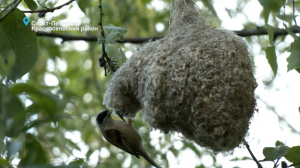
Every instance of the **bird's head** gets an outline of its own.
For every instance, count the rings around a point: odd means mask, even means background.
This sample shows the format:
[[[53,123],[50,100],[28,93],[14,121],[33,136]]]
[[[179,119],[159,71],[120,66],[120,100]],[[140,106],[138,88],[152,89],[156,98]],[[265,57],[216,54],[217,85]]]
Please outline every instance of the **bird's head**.
[[[98,126],[99,126],[106,120],[110,117],[111,117],[111,114],[112,112],[108,110],[104,109],[105,110],[101,110],[97,115],[96,120]]]

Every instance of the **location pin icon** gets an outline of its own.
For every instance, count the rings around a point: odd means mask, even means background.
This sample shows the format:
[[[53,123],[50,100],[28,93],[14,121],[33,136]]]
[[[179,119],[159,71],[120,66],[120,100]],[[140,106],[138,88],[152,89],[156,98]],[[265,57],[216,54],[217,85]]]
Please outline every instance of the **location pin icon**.
[[[28,17],[24,17],[23,20],[24,24],[27,26],[30,20]]]

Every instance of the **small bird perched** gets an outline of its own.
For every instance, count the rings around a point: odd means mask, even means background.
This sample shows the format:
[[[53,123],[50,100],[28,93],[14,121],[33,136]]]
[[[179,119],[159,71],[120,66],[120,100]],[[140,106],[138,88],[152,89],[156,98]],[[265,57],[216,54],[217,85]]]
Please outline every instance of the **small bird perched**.
[[[132,124],[132,121],[129,117],[127,122],[126,122],[119,120],[113,120],[111,116],[112,111],[105,110],[101,110],[98,114],[96,118],[96,122],[102,134],[106,140],[112,144],[120,149],[125,151],[130,154],[136,156],[138,159],[140,155],[141,156],[144,157],[147,161],[157,168],[160,168],[149,156],[145,149],[144,148],[142,143],[142,139],[138,133],[134,128]]]

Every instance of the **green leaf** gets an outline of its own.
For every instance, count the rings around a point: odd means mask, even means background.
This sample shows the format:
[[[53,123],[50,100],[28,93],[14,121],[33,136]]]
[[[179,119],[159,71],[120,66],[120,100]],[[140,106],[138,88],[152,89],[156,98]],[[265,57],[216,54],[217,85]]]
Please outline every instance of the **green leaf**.
[[[18,167],[30,167],[33,165],[39,165],[46,164],[49,162],[48,158],[47,153],[44,148],[41,144],[35,137],[34,135],[30,134],[26,134],[25,150],[29,152],[26,152],[22,157],[21,155],[21,160],[19,163]]]
[[[259,0],[259,2],[263,8],[263,16],[266,24],[268,21],[268,20],[270,12],[278,13],[281,7],[284,5],[285,1],[286,0]]]
[[[104,30],[108,32],[109,35],[112,31],[113,31],[121,33],[123,35],[125,35],[128,30],[129,29],[119,27],[109,26],[103,26]]]
[[[34,0],[24,0],[28,8],[33,11],[37,9],[38,7]]]
[[[249,157],[245,157],[241,158],[236,157],[230,160],[231,161],[240,161],[249,160],[253,160]]]
[[[90,148],[86,154],[87,161],[88,160],[89,160],[91,155],[93,154],[94,150],[91,149]]]
[[[178,150],[173,147],[171,147],[168,149],[171,153],[172,151],[172,154],[176,157],[178,157],[179,153],[179,150]]]
[[[76,158],[75,160],[70,162],[69,165],[79,165],[77,166],[84,164],[84,160],[80,158]]]
[[[266,57],[271,68],[274,74],[274,76],[276,76],[278,67],[276,54],[275,50],[275,46],[268,46],[268,48],[266,50]]]
[[[29,95],[30,95],[30,98],[33,102],[50,115],[54,115],[59,112],[58,111],[57,108],[57,104],[60,102],[57,96],[52,94],[48,89],[41,88],[41,86],[39,85],[28,83],[20,83],[13,85],[10,91],[13,94],[20,94],[24,92]]]
[[[10,167],[13,167],[11,166],[10,165],[9,163],[8,160],[6,160],[0,157],[0,165]]]
[[[20,141],[15,141],[9,142],[8,140],[7,145],[8,145],[8,149],[7,153],[8,151],[7,155],[8,153],[8,158],[12,158],[18,151],[19,153],[19,149],[20,150],[22,146],[22,142]]]
[[[28,131],[30,128],[37,127],[43,124],[45,124],[51,122],[55,122],[62,119],[69,119],[73,118],[69,115],[65,114],[59,114],[54,116],[48,117],[43,117],[45,118],[35,120],[30,122],[23,127],[21,131],[24,132]]]
[[[16,57],[15,62],[9,64],[13,64],[12,74],[9,78],[14,81],[18,78],[22,77],[26,73],[33,67],[36,61],[37,57],[37,44],[36,33],[31,30],[31,26],[30,22],[27,26],[23,23],[23,18],[26,17],[23,12],[22,13],[17,7],[13,12],[8,15],[0,24],[0,38],[1,36],[0,45],[0,54],[4,59],[8,60],[7,56],[8,56],[11,51],[13,51]]]
[[[39,85],[35,85],[30,83],[18,83],[14,85],[13,85],[10,91],[11,93],[16,94],[20,94],[24,92],[31,95],[35,95],[41,98],[44,96],[45,96],[48,98],[46,99],[57,100],[57,96],[53,95],[48,89],[40,88],[39,89]]]
[[[284,156],[288,161],[295,163],[300,163],[300,146],[293,146],[295,147],[291,147],[287,154]]]
[[[121,33],[117,32],[111,32],[106,38],[106,43],[114,42],[120,39],[120,40],[124,40],[124,37]]]
[[[268,19],[270,14],[270,10],[269,9],[265,9],[264,7],[263,12],[263,16],[266,24],[268,21]]]
[[[298,38],[298,36],[297,36],[288,28],[286,24],[284,24],[286,30],[294,39],[295,40],[299,39]]]
[[[278,147],[266,147],[263,149],[263,153],[265,157],[266,160],[272,161],[278,159],[287,154],[290,148],[287,146],[280,146]]]
[[[284,21],[289,22],[290,22],[295,19],[298,15],[275,15],[276,17]]]
[[[48,1],[46,0],[37,0],[40,4],[45,5],[45,3]]]
[[[287,58],[288,66],[287,64],[288,70],[289,71],[295,69],[299,69],[300,67],[300,51],[299,47],[296,47],[297,44],[294,41],[291,45],[291,47],[288,51],[291,53],[289,57]]]
[[[117,58],[117,54],[118,55],[120,51],[119,52],[118,44],[114,43],[110,43],[110,44],[105,45],[105,50],[109,56],[115,56],[113,57]]]
[[[7,150],[6,149],[6,145],[5,147],[4,141],[6,137],[5,136],[3,128],[2,130],[0,126],[0,157],[1,155],[4,156]],[[1,113],[0,115],[1,117]],[[1,160],[1,156],[0,158]],[[1,166],[1,162],[0,164]]]
[[[90,1],[88,0],[76,0],[78,4],[79,7],[84,14],[86,11],[86,7],[87,9],[90,5]]]
[[[0,107],[5,106],[5,116],[5,135],[9,137],[17,137],[19,134],[19,132],[23,126],[24,126],[26,117],[25,118],[24,108],[22,103],[17,96],[8,94],[9,88],[6,86],[2,84],[0,84]],[[1,110],[0,112],[1,116],[3,111]],[[7,94],[2,94],[6,92],[7,92]]]
[[[98,44],[105,43],[106,43],[106,38],[102,37],[103,36],[98,36],[97,38]]]
[[[281,146],[285,146],[285,144],[284,143],[280,141],[276,141],[275,145],[276,147]]]
[[[284,5],[285,1],[286,0],[259,0],[260,4],[263,6],[264,10],[267,9],[275,13],[279,12],[280,8]]]
[[[268,24],[266,25],[269,37],[269,40],[272,45],[273,45],[274,41],[274,34],[275,30],[273,26],[271,26]]]

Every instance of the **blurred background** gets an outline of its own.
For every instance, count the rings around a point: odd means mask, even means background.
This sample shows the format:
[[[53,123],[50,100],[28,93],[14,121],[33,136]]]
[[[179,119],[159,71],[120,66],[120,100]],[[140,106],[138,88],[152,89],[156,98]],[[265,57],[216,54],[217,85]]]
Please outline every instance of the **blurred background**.
[[[104,140],[96,124],[95,118],[98,112],[106,107],[102,105],[104,94],[112,75],[110,72],[106,76],[103,68],[98,67],[97,61],[102,56],[101,46],[96,41],[78,40],[64,40],[54,35],[50,37],[44,34],[51,33],[56,33],[79,38],[83,36],[89,37],[100,36],[100,31],[54,31],[43,34],[37,34],[37,58],[28,56],[28,60],[34,62],[29,72],[19,76],[14,80],[8,80],[2,66],[0,77],[2,82],[1,91],[0,167],[96,167],[111,168],[124,167],[128,168],[151,167],[144,159],[138,159],[120,150]],[[300,118],[299,114],[300,98],[300,74],[295,70],[287,71],[287,58],[290,54],[289,49],[294,39],[291,35],[277,36],[271,40],[267,33],[260,35],[250,35],[243,38],[248,42],[258,86],[256,90],[257,106],[258,110],[252,119],[247,140],[255,156],[260,160],[264,159],[263,147],[274,147],[277,140],[281,141],[288,146],[299,146],[300,138]],[[231,153],[213,155],[211,151],[205,149],[187,140],[180,134],[174,132],[165,135],[158,130],[153,130],[141,120],[142,112],[133,121],[135,127],[143,138],[145,147],[154,160],[165,167],[175,168],[238,167],[256,167],[246,148],[242,146]],[[120,27],[128,29],[124,39],[137,39],[139,43],[125,42],[118,43],[122,50],[113,53],[114,58],[120,66],[139,48],[145,44],[145,39],[162,36],[168,32],[170,12],[172,2],[168,0],[103,0],[103,25]],[[266,0],[203,0],[195,1],[205,17],[210,21],[213,27],[222,28],[235,31],[250,30],[261,32],[265,30],[266,20],[264,10]],[[80,27],[99,27],[99,1],[91,0],[77,0],[61,8],[47,13],[40,18],[38,13],[24,13],[32,22],[80,22]],[[295,15],[299,15],[300,1],[290,1],[275,0],[268,4],[271,10],[268,23],[275,28],[284,29],[283,22],[289,27],[296,24],[292,19],[285,21],[279,19],[274,15],[281,14],[292,15],[295,6]],[[39,10],[51,9],[69,2],[65,0],[39,0],[35,2]],[[272,62],[266,56],[266,49],[270,46],[276,47],[275,51],[276,71]],[[17,7],[22,11],[29,11],[28,2],[22,1]],[[17,2],[8,0],[0,3],[2,11],[8,4]],[[274,167],[273,162],[262,162],[263,167]],[[16,59],[13,53],[7,53],[7,58]],[[111,46],[110,50],[119,50],[118,46]]]

